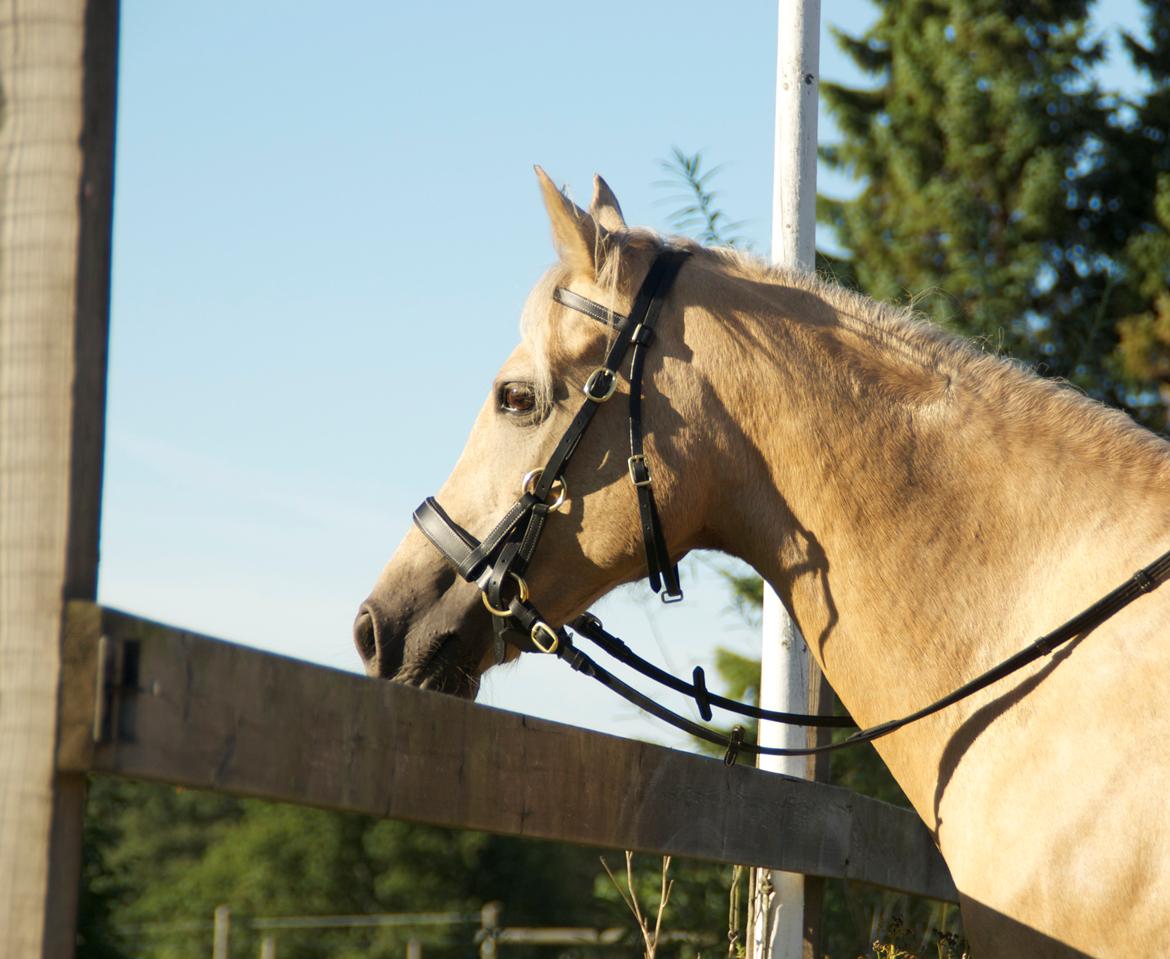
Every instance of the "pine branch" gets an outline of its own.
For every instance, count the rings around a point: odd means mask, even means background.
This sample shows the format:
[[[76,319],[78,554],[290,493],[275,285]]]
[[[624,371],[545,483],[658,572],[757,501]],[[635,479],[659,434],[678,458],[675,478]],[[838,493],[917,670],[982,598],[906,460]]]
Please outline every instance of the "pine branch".
[[[660,163],[663,169],[672,176],[670,180],[658,181],[655,185],[675,189],[682,187],[683,191],[663,199],[676,205],[671,215],[671,226],[707,245],[730,247],[749,246],[742,237],[734,233],[743,226],[745,221],[729,221],[716,202],[718,193],[710,187],[711,180],[724,168],[720,165],[704,170],[701,150],[689,155],[675,145],[670,159]]]

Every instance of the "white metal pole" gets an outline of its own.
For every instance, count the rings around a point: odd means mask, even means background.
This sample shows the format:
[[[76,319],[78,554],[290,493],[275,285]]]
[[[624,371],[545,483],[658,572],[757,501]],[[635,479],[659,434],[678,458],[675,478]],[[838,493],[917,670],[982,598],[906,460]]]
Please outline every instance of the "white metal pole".
[[[778,31],[771,259],[779,265],[810,272],[815,268],[815,218],[819,60],[820,0],[778,0]],[[774,591],[765,583],[762,626],[760,702],[765,708],[794,712],[808,712],[809,654],[805,642]],[[776,871],[757,876],[751,949],[756,959],[801,959],[804,952],[804,876]],[[807,744],[805,729],[761,722],[760,742],[772,746],[799,747]],[[802,757],[763,757],[759,761],[760,768],[808,779],[809,763]]]

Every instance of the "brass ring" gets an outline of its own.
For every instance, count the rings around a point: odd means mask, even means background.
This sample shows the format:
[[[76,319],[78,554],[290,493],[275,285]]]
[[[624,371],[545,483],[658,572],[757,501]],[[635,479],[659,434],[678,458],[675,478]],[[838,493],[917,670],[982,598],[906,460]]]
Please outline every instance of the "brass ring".
[[[555,631],[545,622],[538,620],[532,627],[530,633],[530,637],[534,646],[543,653],[547,654],[551,654],[557,651],[559,644],[559,637]],[[537,633],[544,633],[551,640],[547,646],[541,644],[537,637]]]
[[[529,595],[529,589],[524,579],[513,571],[509,570],[507,575],[511,576],[515,581],[517,585],[519,599],[523,602],[527,602]],[[496,608],[492,606],[489,600],[487,592],[481,592],[481,598],[484,605],[491,614],[498,617],[508,617],[512,615],[510,609],[506,608],[502,610]]]
[[[604,402],[612,397],[617,387],[618,378],[616,373],[605,366],[597,368],[591,372],[583,387],[583,392],[591,401],[599,403]],[[609,381],[604,393],[599,395],[594,394],[593,387],[601,376],[609,376]]]
[[[567,498],[567,484],[562,477],[558,477],[553,481],[550,491],[554,496],[553,503],[547,504],[550,511],[557,511]],[[539,468],[527,472],[522,479],[522,492],[535,495],[535,486],[544,470]]]

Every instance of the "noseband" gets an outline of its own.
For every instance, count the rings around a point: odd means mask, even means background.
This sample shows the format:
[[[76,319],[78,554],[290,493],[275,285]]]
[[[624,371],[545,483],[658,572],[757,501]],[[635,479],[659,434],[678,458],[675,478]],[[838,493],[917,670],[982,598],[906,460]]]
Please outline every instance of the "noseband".
[[[1134,600],[1170,578],[1170,551],[1072,619],[944,697],[904,717],[858,731],[840,741],[806,749],[771,747],[743,741],[743,728],[737,725],[729,736],[681,716],[623,682],[578,649],[565,627],[552,627],[530,600],[525,575],[549,514],[558,510],[568,495],[564,472],[596,412],[616,394],[619,367],[630,353],[628,416],[630,449],[627,472],[637,495],[649,584],[665,603],[683,599],[677,565],[671,560],[654,497],[651,474],[644,452],[641,406],[644,362],[664,302],[689,252],[667,246],[656,255],[626,318],[561,286],[554,290],[554,301],[607,325],[614,324],[614,338],[602,365],[593,370],[583,386],[585,399],[545,465],[522,476],[520,498],[481,541],[456,523],[431,496],[414,511],[413,522],[464,580],[476,583],[493,621],[495,662],[503,662],[508,644],[522,651],[555,655],[637,706],[693,736],[725,748],[725,761],[733,764],[738,753],[798,756],[822,752],[877,739],[950,706],[1050,653],[1072,639],[1083,636]],[[801,726],[855,728],[849,717],[796,714],[767,710],[719,696],[707,690],[702,667],[695,667],[690,684],[641,658],[621,640],[606,631],[598,618],[586,611],[567,625],[623,664],[694,700],[702,719],[711,721],[713,706],[751,718]]]

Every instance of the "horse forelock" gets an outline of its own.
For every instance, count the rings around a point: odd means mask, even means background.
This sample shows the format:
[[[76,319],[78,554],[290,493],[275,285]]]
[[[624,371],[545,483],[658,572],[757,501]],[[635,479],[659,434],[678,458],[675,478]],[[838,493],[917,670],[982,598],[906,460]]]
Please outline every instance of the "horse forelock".
[[[539,407],[546,411],[553,403],[553,387],[556,369],[565,358],[563,327],[558,320],[562,310],[553,300],[553,292],[559,286],[568,287],[575,279],[567,267],[559,262],[548,270],[533,287],[522,310],[520,324],[521,340],[531,356],[533,381]],[[606,233],[599,242],[601,246],[597,253],[599,264],[597,275],[589,281],[590,289],[584,292],[601,304],[621,313],[623,297],[627,299],[632,295],[628,273],[632,253],[644,253],[662,248],[665,241],[651,230],[639,229]],[[611,321],[610,340],[615,326]]]
[[[554,289],[565,281],[566,271],[559,267],[554,267],[543,276],[532,289],[522,310],[520,324],[521,341],[526,347],[531,357],[533,385],[536,395],[538,409],[543,413],[551,407],[553,395],[553,367],[560,338],[555,324],[550,321]]]

